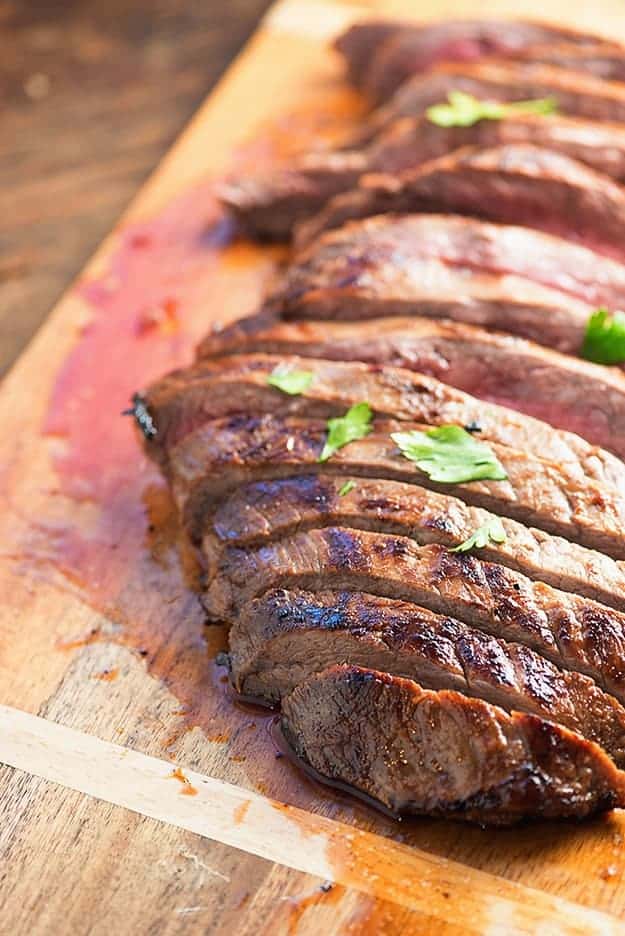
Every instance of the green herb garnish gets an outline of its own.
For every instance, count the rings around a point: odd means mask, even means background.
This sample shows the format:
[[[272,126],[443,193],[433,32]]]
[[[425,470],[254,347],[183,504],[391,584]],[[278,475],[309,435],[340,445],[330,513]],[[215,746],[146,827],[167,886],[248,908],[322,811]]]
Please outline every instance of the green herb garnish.
[[[459,545],[451,549],[450,552],[467,552],[475,548],[479,549],[487,546],[489,542],[500,543],[504,542],[506,538],[506,533],[501,521],[498,517],[494,517],[483,525],[478,528],[471,536]]]
[[[503,467],[489,446],[477,439],[458,425],[444,425],[424,432],[414,430],[407,432],[392,433],[391,437],[406,458],[412,461],[433,481],[445,483],[460,483],[478,480],[505,480],[507,475]]]
[[[531,114],[544,115],[556,112],[557,108],[557,101],[553,98],[546,98],[507,103],[480,100],[471,95],[461,91],[450,91],[448,95],[448,103],[430,106],[426,111],[427,118],[433,123],[441,127],[469,127],[482,120],[500,120],[513,115],[526,113]]]
[[[297,370],[291,370],[279,364],[267,378],[267,383],[276,388],[289,395],[298,395],[302,393],[310,387],[314,379],[314,373],[309,371]]]
[[[368,403],[362,402],[352,406],[344,416],[331,419],[327,422],[328,433],[326,441],[318,461],[322,462],[326,461],[338,450],[350,442],[363,438],[371,432],[372,428],[371,424],[373,413]]]
[[[357,486],[353,480],[349,480],[343,484],[338,493],[339,496],[342,497],[348,494],[352,490]]]
[[[610,313],[607,308],[599,308],[589,318],[581,351],[581,356],[596,363],[611,365],[625,362],[625,314],[621,312]]]

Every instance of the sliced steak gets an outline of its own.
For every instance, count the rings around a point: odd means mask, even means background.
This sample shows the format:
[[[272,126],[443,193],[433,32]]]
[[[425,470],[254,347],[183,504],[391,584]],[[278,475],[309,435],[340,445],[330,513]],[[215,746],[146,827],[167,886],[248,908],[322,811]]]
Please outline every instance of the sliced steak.
[[[423,261],[435,260],[449,266],[497,276],[513,274],[595,306],[625,307],[625,265],[565,240],[525,227],[493,224],[466,217],[421,214],[415,215],[373,217],[325,234],[298,256],[287,271],[281,287],[268,303],[286,317],[305,315],[306,306],[317,303],[320,308],[335,308],[356,300],[363,294],[381,306],[390,290],[401,289],[400,296],[391,291],[390,298],[396,302],[410,296],[411,289],[421,296],[427,287],[420,266]],[[389,277],[389,287],[381,273]]]
[[[450,91],[462,91],[482,100],[509,102],[547,98],[553,99],[559,113],[600,122],[625,123],[625,83],[605,80],[563,68],[525,62],[513,62],[443,65],[424,75],[417,75],[400,86],[392,97],[369,117],[365,125],[351,142],[361,144],[369,141],[399,118],[421,116],[430,106],[446,102]]]
[[[589,475],[608,485],[622,485],[625,481],[625,464],[613,455],[566,431],[556,431],[545,423],[519,413],[477,400],[434,379],[404,369],[294,357],[253,354],[205,360],[186,370],[174,372],[148,389],[139,402],[140,411],[149,413],[155,434],[149,444],[155,451],[166,449],[207,420],[231,414],[257,414],[302,415],[324,419],[343,414],[353,404],[366,400],[377,416],[437,425],[453,423],[463,425],[477,421],[481,429],[481,437],[539,455],[543,459],[564,463],[582,479]],[[268,379],[277,367],[304,369],[315,375],[311,385],[296,396],[286,395],[268,384]]]
[[[588,599],[558,590],[542,582],[533,582],[519,573],[469,554],[452,553],[441,545],[420,545],[405,537],[333,527],[303,532],[254,549],[230,548],[224,553],[218,576],[213,579],[202,598],[211,620],[234,621],[248,602],[271,590],[282,588],[316,591],[356,591],[416,603],[438,614],[449,615],[501,639],[527,645],[559,667],[583,673],[623,701],[625,697],[625,614]]]
[[[399,120],[363,150],[313,153],[303,156],[287,168],[230,181],[220,189],[221,198],[249,234],[260,239],[288,240],[296,224],[321,210],[324,204],[333,196],[355,187],[365,173],[395,173],[413,170],[426,162],[466,146],[494,147],[499,145],[531,143],[563,154],[620,181],[625,178],[625,128],[618,124],[603,124],[556,115],[540,116],[527,114],[512,116],[504,120],[482,120],[469,127],[440,127],[425,117]]]
[[[303,292],[296,298],[285,300],[284,311],[287,319],[358,322],[386,317],[418,316],[462,322],[516,335],[568,354],[579,355],[593,307],[570,296],[513,275],[487,273],[415,256],[409,258],[409,264],[395,264],[390,255],[370,256],[368,269],[370,276],[363,276],[356,282],[343,285],[342,262],[327,256],[327,286],[321,285],[322,270],[326,253],[324,238],[315,257],[315,266],[295,264],[287,276],[302,283]],[[209,333],[198,349],[198,357],[215,356],[232,342],[242,346],[246,340],[250,345],[277,321],[275,315],[262,314],[235,321],[231,326]],[[364,260],[368,247],[366,237],[355,231],[354,244],[346,248],[345,263],[349,255],[356,264]],[[304,282],[310,275],[310,289],[305,289]]]
[[[216,573],[224,550],[227,546],[247,547],[260,545],[304,530],[335,526],[407,536],[422,545],[434,543],[454,548],[464,542],[480,527],[492,522],[494,515],[482,509],[469,506],[458,498],[399,481],[364,478],[351,479],[350,489],[345,492],[345,477],[322,474],[245,483],[218,504],[207,525],[202,544],[209,577]],[[617,562],[602,554],[505,518],[502,522],[507,537],[502,543],[491,542],[479,551],[480,557],[520,572],[531,579],[543,581],[559,589],[578,593],[625,612],[625,563]]]
[[[621,458],[625,458],[625,375],[621,370],[574,359],[518,338],[488,333],[482,329],[460,323],[437,322],[427,319],[388,318],[358,323],[298,323],[278,322],[259,330],[238,324],[214,336],[214,353],[244,353],[257,352],[389,365],[416,371],[433,377],[476,397],[523,412],[561,429],[576,433],[595,445],[610,449]]]
[[[219,500],[238,486],[253,480],[274,479],[321,471],[346,477],[385,478],[422,486],[461,498],[467,504],[481,507],[620,559],[625,558],[625,497],[615,489],[602,486],[588,478],[572,476],[563,465],[542,460],[525,452],[491,443],[491,447],[509,475],[506,481],[477,481],[455,485],[443,485],[433,482],[398,452],[390,436],[393,431],[427,428],[419,424],[377,421],[372,434],[341,449],[326,462],[318,462],[326,437],[325,422],[292,418],[241,416],[206,423],[172,449],[166,469],[175,499],[191,538],[197,540],[204,534],[206,518]]]
[[[451,689],[504,708],[531,713],[561,724],[598,744],[622,767],[625,760],[625,708],[587,677],[574,672],[562,671],[525,645],[504,642],[452,619],[403,602],[352,592],[314,594],[306,591],[272,591],[246,605],[229,634],[231,674],[236,691],[273,706],[305,679],[337,663],[348,663],[412,679],[427,689]]]
[[[511,61],[542,64],[585,74],[605,80],[622,82],[625,78],[625,50],[621,47],[608,42],[598,41],[594,44],[577,44],[573,41],[541,42],[498,56],[479,57],[481,62],[487,59],[494,64],[507,64]],[[392,38],[372,61],[365,90],[374,102],[382,103],[392,97],[400,86],[422,70],[412,70],[404,54],[411,44],[409,36],[400,36]],[[459,59],[444,57],[432,66],[448,64]]]
[[[345,785],[382,803],[393,812],[424,814],[485,823],[509,824],[526,817],[577,818],[624,804],[625,798],[623,776],[598,746],[563,727],[533,715],[517,713],[508,714],[496,706],[454,692],[425,690],[413,681],[356,667],[336,666],[307,680],[283,701],[282,731],[298,757],[331,783]]]
[[[582,244],[600,254],[622,260],[625,254],[625,190],[613,181],[564,155],[529,144],[509,144],[486,150],[469,147],[431,161],[419,168],[399,175],[364,176],[357,188],[334,197],[321,212],[298,228],[297,237],[300,244],[311,242],[324,231],[339,227],[350,220],[391,213],[446,212],[484,218],[499,222],[524,225]]]
[[[420,24],[409,22],[382,20],[365,21],[354,25],[337,39],[335,46],[345,59],[350,81],[377,99],[386,99],[408,78],[443,62],[473,62],[494,57],[514,58],[521,55],[547,54],[560,44],[566,44],[569,50],[601,47],[602,52],[614,54],[615,59],[619,60],[620,47],[604,38],[570,29],[536,22],[486,19],[482,20],[459,20]]]

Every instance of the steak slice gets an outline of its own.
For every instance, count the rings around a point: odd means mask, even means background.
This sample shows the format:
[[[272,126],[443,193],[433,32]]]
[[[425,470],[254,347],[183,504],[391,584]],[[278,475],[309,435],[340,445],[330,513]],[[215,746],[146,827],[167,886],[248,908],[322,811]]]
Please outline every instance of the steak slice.
[[[561,724],[600,745],[621,768],[625,760],[625,708],[587,677],[574,672],[562,671],[528,647],[499,640],[456,621],[407,603],[358,593],[321,593],[275,590],[247,604],[229,632],[231,679],[237,692],[273,706],[305,679],[337,663],[347,663],[413,679],[426,689],[451,689],[504,708],[531,713]]]
[[[498,707],[451,691],[424,690],[414,681],[352,666],[335,666],[298,686],[284,701],[281,723],[283,734],[299,758],[331,783],[343,785],[380,802],[395,813],[424,814],[498,825],[509,824],[527,817],[578,818],[619,806],[625,802],[624,776],[598,746],[561,726],[533,715],[515,712],[508,714]]]
[[[254,480],[275,479],[313,472],[351,477],[385,478],[419,485],[461,498],[465,503],[483,508],[597,550],[618,559],[625,558],[625,497],[614,488],[603,487],[590,479],[572,476],[563,465],[541,460],[525,452],[489,443],[508,474],[507,481],[477,481],[455,485],[436,484],[399,453],[390,436],[392,431],[428,428],[418,424],[377,421],[372,434],[341,449],[326,462],[320,464],[319,457],[326,439],[325,422],[292,418],[241,416],[207,422],[171,450],[166,470],[178,508],[191,538],[197,540],[205,533],[206,519],[220,499],[241,484]]]
[[[364,176],[357,188],[334,197],[319,214],[298,227],[297,236],[300,245],[312,241],[325,230],[336,228],[351,220],[390,213],[445,212],[475,216],[505,223],[520,224],[580,243],[603,255],[623,260],[625,233],[625,190],[613,181],[564,155],[529,144],[509,144],[489,149],[469,147],[431,161],[420,167],[397,177],[393,175]]]
[[[566,464],[568,470],[583,478],[590,476],[608,485],[623,485],[625,481],[625,464],[613,455],[566,431],[556,431],[545,423],[519,413],[477,400],[432,378],[403,369],[338,361],[329,361],[282,355],[250,354],[203,361],[191,368],[176,372],[155,384],[144,393],[139,404],[140,412],[148,411],[155,433],[149,447],[162,452],[207,420],[231,414],[256,414],[301,415],[323,419],[344,414],[349,407],[363,400],[368,402],[377,416],[422,422],[430,425],[479,423],[480,437],[537,454],[540,458]],[[314,375],[311,385],[298,395],[289,396],[269,385],[268,380],[277,367],[306,370]]]
[[[390,99],[370,116],[363,127],[351,142],[361,144],[369,141],[399,118],[422,116],[430,106],[445,102],[450,91],[462,91],[482,100],[513,102],[531,99],[552,98],[559,113],[600,122],[625,123],[625,84],[615,81],[609,81],[563,68],[528,62],[511,61],[442,65],[424,75],[416,75],[401,85]]]
[[[597,78],[619,82],[625,80],[625,51],[622,47],[609,42],[601,41],[580,45],[573,41],[543,41],[499,55],[482,56],[472,61],[491,61],[495,63],[506,64],[513,60],[553,66],[590,75]],[[367,72],[367,81],[363,89],[374,102],[382,103],[392,97],[402,84],[423,70],[410,68],[410,48],[412,44],[410,36],[403,34],[390,39],[373,59]],[[450,64],[461,59],[444,56],[431,66]]]
[[[517,338],[495,334],[461,323],[437,322],[428,319],[389,318],[358,323],[302,323],[276,322],[259,329],[239,323],[217,334],[200,349],[217,353],[266,353],[390,365],[428,375],[481,399],[525,413],[560,429],[576,433],[595,445],[610,449],[621,458],[625,457],[625,376],[620,369],[610,368],[571,358]]]
[[[411,290],[425,289],[420,264],[427,260],[436,260],[451,267],[473,270],[480,274],[518,276],[596,306],[625,307],[625,266],[579,245],[529,228],[509,225],[497,225],[475,219],[444,215],[414,215],[373,217],[325,234],[298,256],[287,271],[281,287],[268,303],[286,317],[300,316],[308,304],[316,302],[322,307],[349,303],[364,293],[380,306],[388,292],[399,287],[409,298]],[[390,276],[388,288],[380,273]]]
[[[223,551],[227,546],[250,547],[306,530],[334,526],[408,536],[421,545],[435,543],[450,547],[459,546],[479,528],[493,521],[494,515],[485,510],[467,505],[461,499],[403,482],[368,478],[351,479],[353,487],[345,492],[345,478],[323,473],[247,483],[218,503],[201,541],[209,578],[217,572]],[[479,551],[480,557],[520,572],[533,580],[541,580],[559,589],[578,593],[625,612],[625,564],[506,518],[502,522],[507,537],[500,543],[490,542]]]
[[[534,50],[536,54],[547,54],[561,43],[571,49],[600,48],[607,54],[612,51],[617,61],[621,47],[605,39],[571,29],[536,22],[486,19],[482,20],[459,20],[420,24],[409,22],[382,20],[363,21],[354,25],[337,39],[335,46],[345,59],[349,77],[353,84],[378,99],[386,99],[408,78],[417,73],[425,71],[442,62],[473,62],[498,56],[512,58],[526,54],[531,59]]]
[[[356,284],[343,286],[340,271],[335,277],[332,258],[328,258],[327,287],[319,285],[325,247],[320,245],[319,271],[311,270],[311,288],[284,306],[286,320],[363,322],[371,319],[417,317],[456,321],[513,334],[571,355],[579,355],[593,307],[572,297],[513,275],[490,274],[419,257],[410,258],[408,269],[382,256],[372,258],[370,266],[371,277],[362,277]],[[277,322],[276,315],[261,312],[209,333],[198,348],[198,358],[213,356],[232,344],[233,348],[250,344]],[[359,264],[367,248],[357,236],[348,253]],[[288,275],[306,277],[310,271],[297,263]]]
[[[255,549],[230,548],[224,553],[218,575],[212,581],[203,596],[204,605],[211,620],[234,621],[248,602],[271,590],[283,588],[316,591],[356,591],[415,603],[439,614],[448,615],[502,639],[523,644],[542,654],[558,667],[584,673],[621,700],[625,700],[625,614],[582,597],[552,588],[543,582],[534,582],[517,572],[468,554],[453,553],[438,544],[421,546],[406,537],[333,527],[299,533]]]
[[[288,240],[296,224],[319,211],[331,197],[355,187],[365,173],[396,173],[414,169],[427,162],[466,146],[492,147],[497,145],[531,143],[563,154],[620,181],[625,178],[625,128],[618,124],[602,124],[558,115],[542,116],[520,114],[503,120],[481,120],[469,127],[440,127],[425,117],[405,118],[392,125],[363,150],[310,153],[296,160],[289,167],[245,178],[235,178],[221,188],[220,193],[223,202],[234,214],[245,231],[258,239]]]

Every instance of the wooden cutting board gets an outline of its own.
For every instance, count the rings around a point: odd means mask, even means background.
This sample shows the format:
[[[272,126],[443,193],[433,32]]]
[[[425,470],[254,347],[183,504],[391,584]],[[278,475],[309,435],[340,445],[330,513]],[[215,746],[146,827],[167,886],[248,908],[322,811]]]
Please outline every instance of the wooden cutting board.
[[[131,392],[165,370],[190,360],[193,345],[209,326],[252,311],[285,252],[235,242],[214,201],[214,180],[281,161],[316,136],[331,140],[361,113],[362,104],[341,80],[340,64],[327,47],[328,38],[367,13],[428,17],[484,14],[477,0],[432,0],[346,5],[288,0],[274,7],[256,36],[5,381],[0,393],[0,763],[0,932],[15,934],[329,933],[625,933],[625,817],[619,813],[582,825],[541,824],[494,832],[429,819],[397,825],[344,797],[334,797],[302,777],[273,747],[270,717],[233,704],[214,655],[226,643],[223,630],[205,628],[193,587],[197,569],[179,542],[170,500],[159,476],[141,455],[124,410]],[[621,0],[587,3],[491,0],[487,15],[532,15],[588,27],[625,40],[625,6]]]

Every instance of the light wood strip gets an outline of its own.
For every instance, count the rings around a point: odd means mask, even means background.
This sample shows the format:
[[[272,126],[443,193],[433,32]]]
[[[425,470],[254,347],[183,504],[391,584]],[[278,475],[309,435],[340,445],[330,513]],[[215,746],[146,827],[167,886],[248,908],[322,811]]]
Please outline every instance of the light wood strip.
[[[184,768],[185,784],[172,777],[172,764],[6,706],[0,706],[0,761],[12,767],[101,800],[300,871],[327,878],[360,891],[430,915],[444,922],[453,922],[460,903],[471,925],[481,932],[536,933],[539,926],[543,932],[568,934],[607,934],[625,932],[625,927],[609,916],[426,853],[268,799],[235,786]]]

